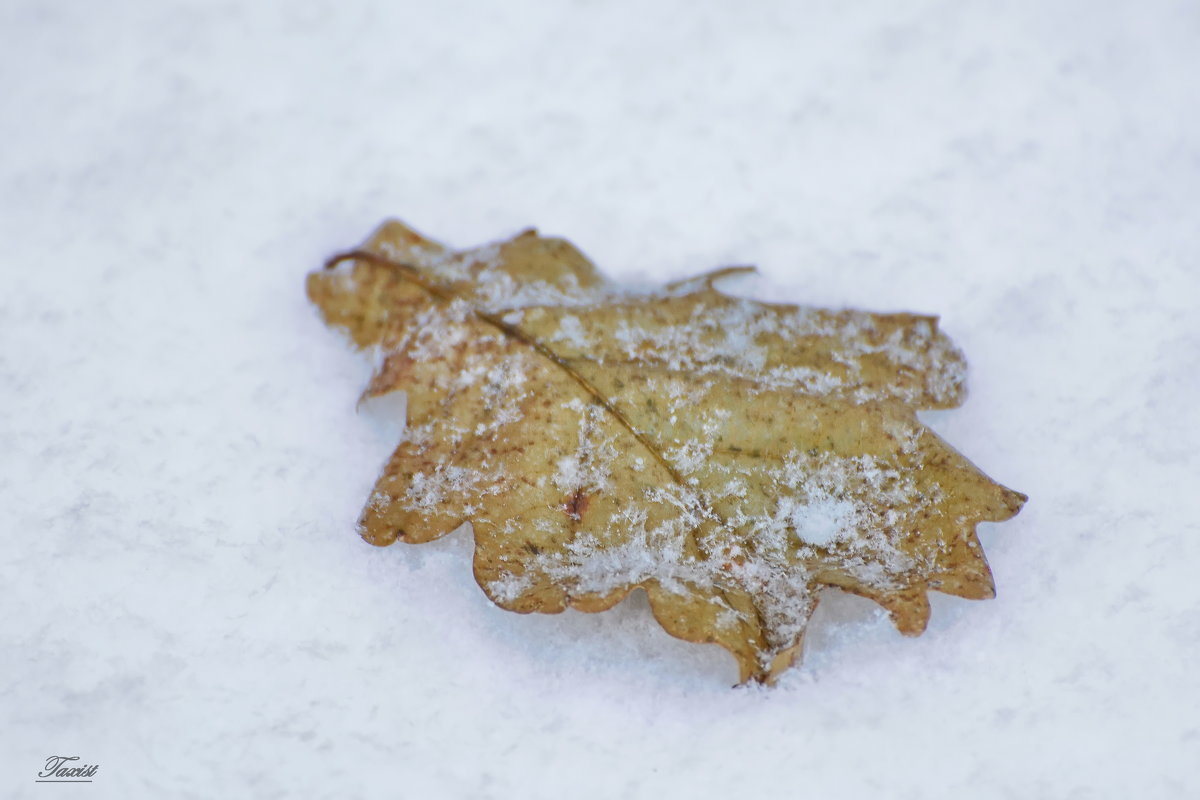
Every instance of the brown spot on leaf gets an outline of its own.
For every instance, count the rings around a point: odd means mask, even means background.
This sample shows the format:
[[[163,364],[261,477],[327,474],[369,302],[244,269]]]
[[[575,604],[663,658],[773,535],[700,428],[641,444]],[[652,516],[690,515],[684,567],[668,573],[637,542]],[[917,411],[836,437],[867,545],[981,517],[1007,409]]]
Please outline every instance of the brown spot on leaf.
[[[571,518],[576,521],[581,520],[583,515],[591,503],[590,495],[586,494],[582,489],[578,489],[572,494],[567,497],[564,506],[565,513]]]

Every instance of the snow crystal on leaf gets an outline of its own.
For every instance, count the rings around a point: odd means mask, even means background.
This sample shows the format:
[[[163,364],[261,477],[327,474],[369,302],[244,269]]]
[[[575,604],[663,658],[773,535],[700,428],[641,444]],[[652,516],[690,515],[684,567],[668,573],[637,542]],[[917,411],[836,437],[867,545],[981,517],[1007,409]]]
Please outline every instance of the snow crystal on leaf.
[[[783,499],[790,507],[788,511],[792,527],[799,539],[806,544],[822,547],[826,547],[849,538],[855,533],[857,525],[858,510],[855,504],[846,500],[829,497],[817,497],[804,504],[798,504],[791,498]]]

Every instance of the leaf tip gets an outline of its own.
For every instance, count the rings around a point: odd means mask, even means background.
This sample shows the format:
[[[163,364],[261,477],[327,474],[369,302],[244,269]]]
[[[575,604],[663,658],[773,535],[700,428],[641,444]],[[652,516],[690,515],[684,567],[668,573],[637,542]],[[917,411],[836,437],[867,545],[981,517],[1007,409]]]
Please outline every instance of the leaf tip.
[[[895,594],[883,597],[879,600],[888,613],[894,626],[903,635],[913,637],[921,635],[927,627],[931,613],[931,608],[924,585],[903,590]]]
[[[398,541],[406,541],[405,531],[401,529],[381,529],[363,522],[359,522],[358,531],[361,538],[368,543],[378,547],[388,546]]]

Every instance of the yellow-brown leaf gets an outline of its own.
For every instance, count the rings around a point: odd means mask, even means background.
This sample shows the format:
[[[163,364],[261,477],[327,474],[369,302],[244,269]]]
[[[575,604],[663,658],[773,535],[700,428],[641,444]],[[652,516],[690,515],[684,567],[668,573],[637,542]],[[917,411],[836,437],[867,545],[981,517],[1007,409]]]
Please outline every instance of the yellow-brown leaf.
[[[405,391],[408,428],[381,475],[358,524],[371,544],[431,541],[470,521],[475,539],[474,575],[493,602],[515,612],[604,611],[638,587],[646,591],[656,618],[669,633],[689,641],[719,643],[737,658],[742,680],[773,681],[801,651],[805,627],[823,591],[832,586],[870,598],[887,609],[900,632],[919,635],[927,624],[929,588],[969,598],[991,597],[995,588],[974,528],[979,521],[1009,519],[1026,498],[993,482],[916,419],[916,409],[955,407],[964,397],[965,362],[931,317],[771,305],[724,295],[711,285],[721,272],[639,295],[609,283],[571,244],[528,231],[506,242],[455,252],[392,220],[360,247],[308,278],[308,292],[329,324],[345,329],[358,346],[376,353],[379,366],[363,398]]]

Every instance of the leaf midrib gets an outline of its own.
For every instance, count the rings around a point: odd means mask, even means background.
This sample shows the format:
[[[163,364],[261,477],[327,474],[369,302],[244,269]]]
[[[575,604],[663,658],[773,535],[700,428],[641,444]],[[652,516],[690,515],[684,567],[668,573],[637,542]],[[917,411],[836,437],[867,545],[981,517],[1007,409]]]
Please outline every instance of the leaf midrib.
[[[452,290],[429,279],[414,265],[396,261],[367,250],[353,250],[335,255],[326,261],[325,268],[332,269],[344,261],[360,260],[395,269],[405,278],[437,299],[447,302],[458,300],[468,304],[472,315],[497,329],[510,338],[532,349],[556,365],[574,380],[595,402],[603,408],[643,446],[668,473],[673,481],[689,491],[695,491],[653,442],[633,425],[625,414],[610,401],[598,388],[560,356],[542,342],[506,321],[500,316],[480,309]]]

